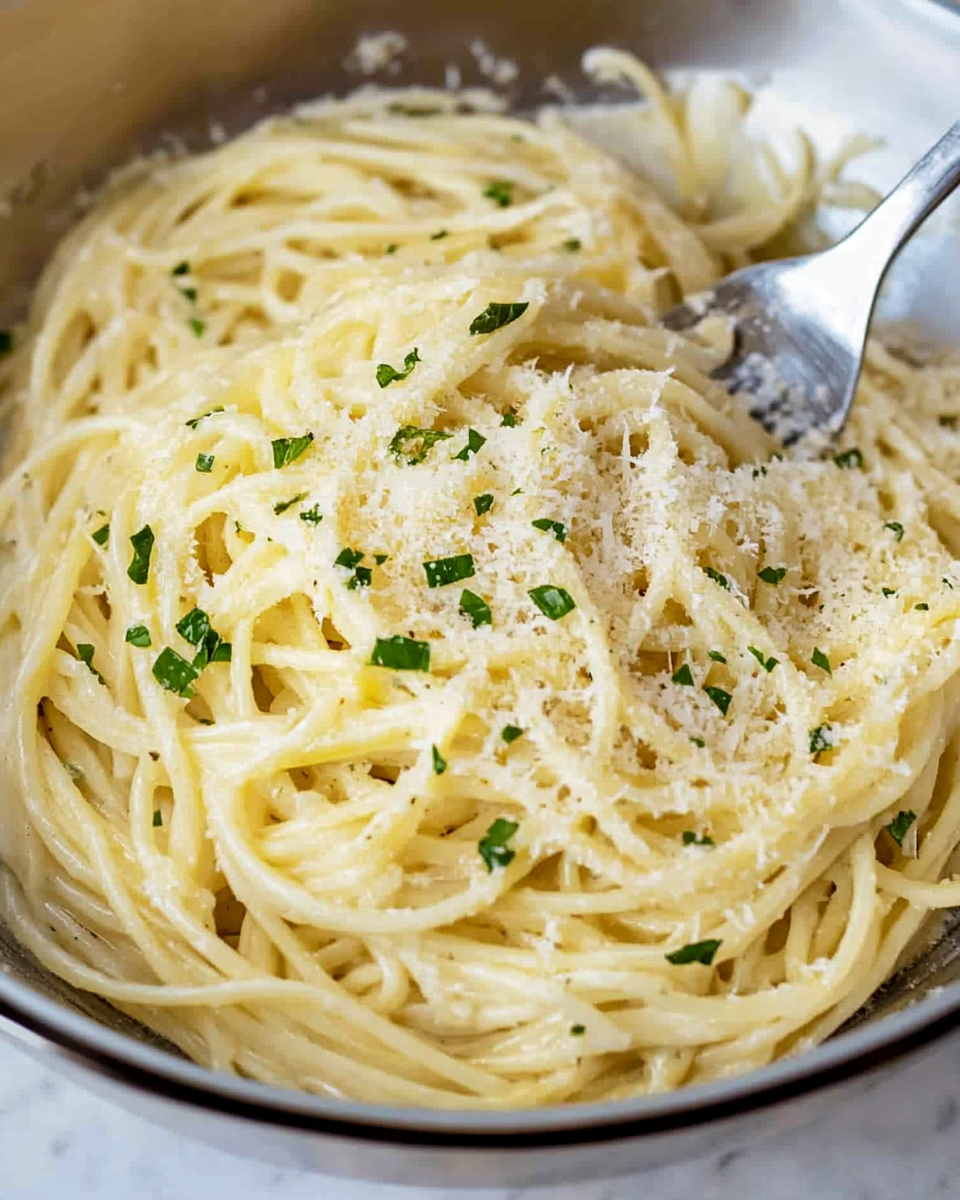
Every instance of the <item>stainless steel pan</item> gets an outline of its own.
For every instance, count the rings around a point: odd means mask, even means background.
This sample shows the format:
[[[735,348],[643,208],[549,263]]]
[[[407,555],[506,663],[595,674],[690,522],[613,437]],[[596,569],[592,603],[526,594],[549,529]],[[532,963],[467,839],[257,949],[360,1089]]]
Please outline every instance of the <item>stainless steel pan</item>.
[[[73,199],[111,167],[173,133],[202,146],[214,120],[233,133],[267,111],[319,93],[349,90],[358,81],[343,65],[359,33],[399,28],[411,45],[396,81],[441,83],[447,62],[459,64],[465,82],[482,82],[469,46],[476,41],[515,60],[521,72],[510,93],[517,106],[530,107],[543,99],[538,82],[553,73],[580,90],[579,54],[591,44],[614,43],[633,48],[660,69],[709,68],[738,72],[779,98],[773,109],[801,119],[827,144],[845,130],[881,132],[891,144],[863,170],[879,185],[890,183],[960,115],[960,10],[935,0],[531,0],[490,0],[460,7],[445,0],[202,0],[0,0],[0,322],[25,301],[31,280],[73,215]],[[280,1163],[391,1182],[483,1187],[554,1183],[621,1174],[724,1148],[798,1121],[871,1087],[877,1075],[960,1024],[960,936],[949,919],[937,944],[916,964],[900,974],[849,1028],[814,1052],[738,1079],[634,1102],[497,1115],[406,1110],[317,1099],[203,1071],[97,1000],[72,992],[37,968],[0,928],[0,1032],[52,1065],[152,1118],[233,1151]],[[960,339],[960,232],[942,217],[908,255],[888,287],[882,318],[915,321],[928,333]]]

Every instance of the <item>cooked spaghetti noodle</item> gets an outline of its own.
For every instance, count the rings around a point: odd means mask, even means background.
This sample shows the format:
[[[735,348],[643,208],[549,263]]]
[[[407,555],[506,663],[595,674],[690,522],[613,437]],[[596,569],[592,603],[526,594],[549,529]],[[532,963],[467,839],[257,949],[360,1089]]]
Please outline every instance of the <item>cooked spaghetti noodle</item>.
[[[3,530],[0,911],[14,933],[56,975],[133,1015],[203,1064],[290,1087],[398,1104],[495,1108],[635,1096],[743,1071],[805,1047],[833,1032],[894,970],[933,909],[960,902],[960,882],[941,882],[960,837],[960,563],[959,367],[915,367],[875,346],[844,442],[824,455],[779,455],[775,443],[708,377],[730,347],[727,329],[703,327],[687,339],[657,328],[657,312],[737,265],[785,247],[828,187],[842,199],[844,183],[820,169],[799,134],[790,164],[743,134],[744,95],[709,82],[675,98],[626,55],[594,51],[591,69],[632,79],[652,103],[630,119],[670,162],[676,205],[548,112],[529,123],[424,91],[317,105],[196,158],[138,166],[111,186],[54,257],[0,375],[14,418],[0,505]]]

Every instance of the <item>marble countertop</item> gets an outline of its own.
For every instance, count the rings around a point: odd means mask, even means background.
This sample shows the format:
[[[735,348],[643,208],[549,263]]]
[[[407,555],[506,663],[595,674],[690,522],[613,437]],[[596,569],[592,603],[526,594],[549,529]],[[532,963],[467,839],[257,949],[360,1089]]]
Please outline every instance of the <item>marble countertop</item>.
[[[545,1191],[444,1192],[335,1181],[255,1164],[214,1151],[153,1127],[62,1080],[5,1044],[0,1044],[0,1200],[193,1200],[205,1194],[230,1196],[230,1200],[452,1200],[644,1200],[928,1200],[960,1197],[960,1034],[921,1061],[910,1064],[826,1124],[816,1125],[755,1147],[628,1180]]]

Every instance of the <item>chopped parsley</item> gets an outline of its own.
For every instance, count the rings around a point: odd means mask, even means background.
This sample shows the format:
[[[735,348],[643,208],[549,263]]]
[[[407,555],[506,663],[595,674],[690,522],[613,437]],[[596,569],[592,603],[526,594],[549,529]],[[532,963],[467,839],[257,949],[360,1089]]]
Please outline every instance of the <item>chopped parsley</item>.
[[[682,835],[682,841],[684,846],[714,847],[716,843],[711,837],[705,835],[701,836],[693,831],[684,831]]]
[[[399,244],[395,243],[390,243],[385,249],[385,254],[390,255],[394,254],[399,248]]]
[[[721,940],[709,939],[701,942],[689,944],[679,950],[665,955],[667,961],[673,965],[686,965],[696,963],[708,966],[712,965],[715,955],[722,944]]]
[[[472,554],[467,553],[422,563],[428,584],[431,589],[456,583],[474,576],[476,572]]]
[[[400,635],[387,638],[377,637],[370,661],[371,665],[397,670],[405,670],[429,672],[431,655],[429,642],[411,639]]]
[[[149,575],[150,561],[155,538],[149,523],[138,532],[131,536],[130,540],[134,550],[134,554],[127,572],[128,576],[135,584],[142,585],[146,583]]]
[[[372,569],[362,566],[358,566],[346,585],[349,590],[357,590],[358,588],[369,587],[372,583]]]
[[[433,773],[438,776],[443,775],[447,769],[448,763],[442,756],[436,745],[432,745],[431,749]]]
[[[342,549],[335,560],[335,565],[341,566],[351,570],[361,563],[364,556],[363,552],[358,551],[348,547]]]
[[[582,241],[578,238],[571,238],[563,241],[562,248],[568,252],[578,252],[582,247]]]
[[[950,591],[955,590],[954,585],[947,577],[942,577],[942,582]]]
[[[197,457],[195,466],[197,471],[201,473],[211,473],[214,466],[215,456],[201,453]]]
[[[485,625],[493,625],[491,608],[480,596],[467,589],[463,589],[459,604],[459,612],[470,619],[475,629]]]
[[[502,739],[508,746],[523,735],[523,729],[514,725],[508,725],[503,728],[501,735]]]
[[[728,663],[726,658],[720,651],[710,651],[708,656],[712,661],[723,664]]]
[[[188,428],[196,429],[201,422],[207,418],[215,414],[225,412],[223,406],[219,406],[195,418],[186,421],[185,424]]]
[[[188,642],[195,647],[200,645],[210,632],[211,628],[208,615],[202,610],[196,607],[177,623],[176,628],[178,633]]]
[[[159,655],[152,668],[153,675],[164,689],[184,698],[191,698],[194,694],[193,685],[199,674],[199,670],[174,650],[167,646]]]
[[[468,432],[468,439],[466,444],[454,457],[454,461],[467,461],[471,455],[476,455],[485,443],[487,439],[472,427]]]
[[[884,597],[888,598],[896,596],[898,593],[897,589],[887,588],[889,587],[882,587],[882,593]]]
[[[90,671],[98,680],[100,684],[105,685],[105,680],[101,673],[93,666],[93,660],[95,651],[95,647],[91,644],[78,643],[76,647],[79,659],[87,666]]]
[[[764,582],[775,587],[783,581],[787,573],[787,567],[766,567],[758,572],[758,577]]]
[[[323,518],[319,511],[319,506],[315,505],[310,509],[300,513],[298,518],[302,521],[315,526],[322,522]]]
[[[504,208],[511,205],[513,197],[514,182],[507,180],[492,181],[483,191],[483,196],[493,201],[499,206]]]
[[[834,748],[832,736],[832,726],[829,724],[824,724],[811,731],[809,739],[809,745],[810,753],[816,755],[830,750]]]
[[[273,511],[277,516],[285,512],[294,505],[300,502],[307,497],[308,492],[301,492],[288,500],[276,503],[273,507]],[[303,514],[300,515],[302,520]]]
[[[504,818],[497,818],[491,825],[484,836],[478,843],[478,850],[490,874],[497,867],[505,868],[515,859],[515,852],[508,847],[508,843],[520,826],[517,823]]]
[[[197,339],[202,338],[206,330],[206,323],[200,318],[196,316],[191,316],[188,321],[188,325]]]
[[[765,672],[770,673],[779,665],[779,660],[771,656],[767,658],[762,651],[753,646],[749,646],[748,651],[758,662]]]
[[[690,742],[700,748],[705,748],[705,742],[702,738],[695,736],[690,736],[689,739]]]
[[[363,552],[346,547],[338,554],[334,564],[345,568],[353,573],[345,583],[349,590],[354,590],[372,585],[372,569],[360,565],[364,557]]]
[[[131,626],[126,630],[125,637],[125,642],[139,648],[148,648],[152,645],[149,631],[146,626],[141,624]]]
[[[212,629],[208,615],[196,606],[178,622],[176,628],[181,637],[196,648],[197,652],[191,665],[198,673],[204,669],[212,662],[230,662],[232,657],[232,645],[222,640],[221,636]]]
[[[863,455],[859,449],[854,448],[835,456],[833,461],[840,469],[862,469],[864,464]]]
[[[815,648],[811,660],[813,665],[821,669],[832,676],[832,667],[828,656],[822,652],[819,648]]]
[[[282,438],[273,440],[272,444],[274,467],[280,469],[290,464],[299,458],[314,440],[314,435],[311,431],[301,436],[292,438]]]
[[[575,1024],[570,1027],[570,1035],[574,1037],[583,1037],[586,1033],[586,1027],[582,1024]]]
[[[190,274],[191,270],[190,263],[186,261],[182,261],[173,268],[170,274],[175,277],[182,276]]]
[[[161,828],[163,823],[162,818],[162,813],[159,809],[154,811],[152,822],[154,828]]]
[[[533,527],[544,532],[552,532],[557,541],[561,543],[565,543],[567,532],[566,526],[560,522],[547,518],[540,518],[532,522]]]
[[[714,582],[726,590],[730,591],[730,584],[728,578],[710,566],[703,568],[706,575]]]
[[[514,411],[511,409],[503,414],[501,421],[501,427],[516,427],[518,423],[516,415]]]
[[[528,302],[503,303],[493,302],[471,322],[469,331],[471,335],[478,335],[491,333],[519,319],[525,312],[529,306]]]
[[[384,553],[375,553],[374,558],[375,562],[378,566],[383,564],[389,560],[389,556]]]
[[[494,503],[494,496],[491,494],[483,494],[475,497],[473,503],[478,516],[486,514],[492,507]]]
[[[893,532],[897,542],[902,542],[905,530],[903,525],[898,522],[884,522],[884,528]]]
[[[576,608],[575,602],[565,589],[552,585],[543,585],[529,590],[528,594],[543,614],[550,619],[556,621],[561,619]]]
[[[915,605],[915,611],[929,611],[929,604],[923,602]]]
[[[703,690],[720,711],[722,715],[726,716],[732,701],[732,695],[724,690],[713,686],[705,686]]]
[[[10,354],[13,349],[13,336],[11,330],[2,329],[0,332],[0,357]]]
[[[672,682],[678,685],[691,687],[695,686],[695,681],[689,664],[684,664],[672,675]]]
[[[404,357],[404,366],[402,370],[398,370],[386,363],[379,364],[376,369],[376,380],[381,389],[385,388],[393,382],[405,380],[411,373],[420,360],[418,349],[415,348]]]
[[[410,425],[399,428],[391,440],[388,449],[398,463],[402,461],[409,465],[417,465],[425,460],[429,452],[436,443],[450,439],[452,435],[445,432],[430,430]]]
[[[101,527],[91,535],[93,539],[98,545],[102,546],[106,544],[109,538],[110,528],[109,523]]]
[[[436,241],[444,239],[449,236],[448,230],[440,230],[430,236],[430,241]]]
[[[916,814],[912,811],[901,811],[890,824],[885,827],[895,842],[902,848],[905,836],[917,820]]]

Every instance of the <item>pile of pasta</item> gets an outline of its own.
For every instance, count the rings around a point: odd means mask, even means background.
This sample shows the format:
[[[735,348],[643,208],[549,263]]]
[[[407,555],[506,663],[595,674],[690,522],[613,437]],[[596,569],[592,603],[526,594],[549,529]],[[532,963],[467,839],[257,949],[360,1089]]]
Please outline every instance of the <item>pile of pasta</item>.
[[[822,199],[846,200],[838,168],[821,169],[801,134],[789,160],[747,136],[748,98],[733,86],[705,80],[676,96],[627,55],[595,50],[587,66],[636,86],[651,103],[630,119],[672,170],[670,205],[642,177],[574,133],[560,111],[527,122],[441,92],[372,93],[309,107],[196,157],[136,165],[110,186],[56,253],[0,367],[12,428],[1,492],[0,667],[3,671],[0,914],[48,970],[134,1016],[202,1064],[276,1084],[375,1102],[489,1109],[630,1097],[739,1073],[818,1042],[856,1011],[914,946],[931,911],[960,902],[960,883],[942,881],[959,838],[960,570],[960,367],[915,365],[876,344],[844,439],[824,453],[784,452],[709,375],[729,353],[731,330],[710,322],[682,337],[656,325],[666,305],[795,240]]]

